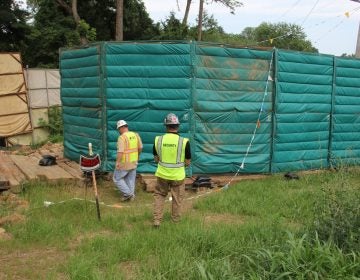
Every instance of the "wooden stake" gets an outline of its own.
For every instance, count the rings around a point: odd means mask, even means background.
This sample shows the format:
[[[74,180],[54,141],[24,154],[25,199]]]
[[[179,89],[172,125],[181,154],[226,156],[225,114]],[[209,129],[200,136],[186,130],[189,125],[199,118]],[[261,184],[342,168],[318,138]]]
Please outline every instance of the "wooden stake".
[[[94,191],[96,203],[97,211],[98,220],[100,221],[101,220],[100,209],[99,205],[98,194],[96,180],[95,172],[96,171],[92,170],[92,178]],[[88,143],[89,151],[89,155],[92,156],[93,154],[92,147],[92,143]]]

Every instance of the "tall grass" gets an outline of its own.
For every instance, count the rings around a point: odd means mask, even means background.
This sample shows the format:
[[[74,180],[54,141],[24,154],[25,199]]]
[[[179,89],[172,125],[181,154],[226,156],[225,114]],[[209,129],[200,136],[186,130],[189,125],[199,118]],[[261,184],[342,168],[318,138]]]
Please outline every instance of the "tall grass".
[[[6,228],[15,238],[6,245],[7,252],[11,252],[12,248],[42,248],[55,247],[61,255],[67,255],[56,265],[56,271],[70,279],[336,279],[358,279],[360,272],[360,253],[355,241],[356,226],[347,227],[348,234],[342,236],[346,246],[346,251],[335,239],[325,235],[328,221],[337,216],[324,215],[329,212],[318,209],[328,209],[332,204],[323,191],[334,185],[343,192],[330,192],[330,197],[345,203],[347,209],[357,209],[358,205],[354,196],[358,197],[359,171],[356,169],[352,171],[328,172],[315,175],[303,175],[299,181],[285,181],[279,174],[263,180],[241,182],[225,191],[216,192],[196,200],[190,209],[184,213],[182,221],[178,224],[170,223],[169,204],[162,224],[159,230],[151,228],[153,195],[138,191],[137,200],[127,208],[119,208],[101,207],[102,215],[101,223],[97,221],[95,205],[88,201],[69,201],[43,208],[43,200],[60,201],[84,194],[84,189],[66,184],[50,185],[41,182],[25,185],[22,197],[30,202],[31,208],[26,212],[27,220],[25,224],[9,225]],[[118,201],[119,197],[110,185],[105,182],[99,184],[100,199],[110,204]],[[56,273],[48,271],[49,278],[56,279]],[[356,214],[349,219],[355,223]]]
[[[321,195],[315,208],[313,225],[311,230],[317,234],[320,240],[329,241],[334,243],[340,248],[348,252],[354,250],[360,252],[360,185],[358,181],[360,177],[359,169],[354,169],[344,169],[332,175],[331,180],[326,180],[321,187]],[[354,181],[358,183],[353,184]]]

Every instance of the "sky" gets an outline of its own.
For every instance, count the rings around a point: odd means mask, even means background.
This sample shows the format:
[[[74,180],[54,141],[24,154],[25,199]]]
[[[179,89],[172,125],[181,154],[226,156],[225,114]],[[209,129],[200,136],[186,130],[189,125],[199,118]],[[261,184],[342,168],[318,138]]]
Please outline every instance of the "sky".
[[[308,40],[323,54],[341,55],[345,53],[350,54],[355,53],[360,17],[360,3],[355,2],[348,0],[273,0],[269,1],[263,0],[239,0],[243,3],[242,7],[236,8],[235,15],[231,14],[228,8],[216,3],[209,4],[205,5],[206,11],[214,16],[220,26],[228,33],[233,33],[240,34],[245,27],[256,27],[263,22],[274,23],[282,22],[293,23],[302,26]],[[169,15],[172,10],[178,18],[182,20],[186,5],[186,0],[142,0],[151,18],[156,22],[165,20]],[[199,4],[199,0],[192,0],[192,4],[190,9],[189,24],[194,25],[197,14]]]

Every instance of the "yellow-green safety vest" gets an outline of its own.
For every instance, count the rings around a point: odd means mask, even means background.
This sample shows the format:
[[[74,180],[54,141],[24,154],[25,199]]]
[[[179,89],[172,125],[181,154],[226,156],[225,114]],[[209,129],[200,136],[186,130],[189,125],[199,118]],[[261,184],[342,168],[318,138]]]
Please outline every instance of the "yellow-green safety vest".
[[[124,143],[124,151],[122,155],[121,162],[123,163],[130,162],[134,162],[138,161],[138,147],[139,143],[137,134],[133,132],[129,131],[120,136]]]
[[[173,133],[168,133],[162,136],[157,136],[155,139],[155,148],[159,158],[159,160],[155,176],[165,179],[172,180],[183,180],[185,177],[185,150],[186,144],[189,140],[178,135]]]

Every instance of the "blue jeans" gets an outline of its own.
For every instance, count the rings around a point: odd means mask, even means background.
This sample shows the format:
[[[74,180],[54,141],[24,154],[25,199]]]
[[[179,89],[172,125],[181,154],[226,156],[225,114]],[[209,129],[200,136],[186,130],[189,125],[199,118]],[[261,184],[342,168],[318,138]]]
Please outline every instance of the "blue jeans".
[[[136,169],[128,170],[116,170],[115,168],[113,176],[113,180],[120,192],[126,197],[134,196],[135,192]]]

